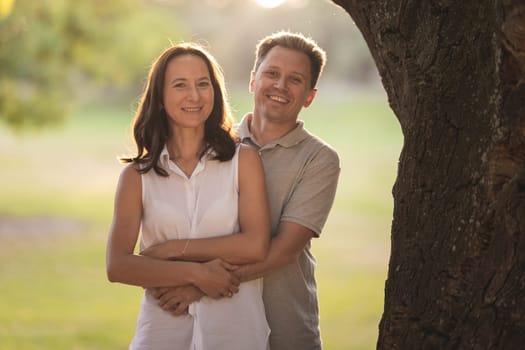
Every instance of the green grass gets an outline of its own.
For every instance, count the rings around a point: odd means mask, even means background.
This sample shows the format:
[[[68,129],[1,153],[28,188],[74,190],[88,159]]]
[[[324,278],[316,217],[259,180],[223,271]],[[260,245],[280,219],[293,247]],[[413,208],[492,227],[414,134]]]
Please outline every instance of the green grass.
[[[0,349],[125,349],[133,334],[141,293],[139,288],[108,283],[105,276],[105,249],[106,237],[111,218],[113,194],[121,167],[115,157],[126,153],[129,143],[129,126],[132,112],[130,106],[87,106],[78,110],[70,121],[61,128],[15,135],[0,125],[0,162],[3,166],[0,178],[0,221],[16,218],[23,224],[17,232],[0,234]],[[309,130],[322,137],[336,148],[341,156],[342,172],[336,202],[321,238],[313,241],[313,249],[318,262],[317,275],[320,300],[323,341],[327,350],[355,350],[375,348],[378,324],[383,306],[383,293],[388,261],[390,228],[392,209],[391,189],[395,178],[397,160],[401,146],[401,132],[383,96],[352,96],[346,100],[329,99],[321,95],[302,116]],[[76,226],[50,226],[34,232],[24,232],[24,227],[38,226],[41,218],[78,222]],[[238,112],[248,110],[250,105],[249,95],[233,95],[232,102]]]
[[[102,244],[104,239],[99,232],[86,231],[79,235],[62,235],[52,234],[47,236],[7,237],[9,250],[3,253],[1,259],[0,292],[2,296],[0,320],[0,349],[125,349],[124,345],[132,333],[139,291],[125,286],[111,285],[106,282],[104,274],[104,254]]]

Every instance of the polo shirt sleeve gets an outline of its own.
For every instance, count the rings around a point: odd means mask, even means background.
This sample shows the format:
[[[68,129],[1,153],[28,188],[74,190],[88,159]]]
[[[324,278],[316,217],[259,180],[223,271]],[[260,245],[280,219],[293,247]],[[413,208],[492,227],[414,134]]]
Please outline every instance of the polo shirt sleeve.
[[[280,221],[287,221],[299,224],[313,231],[318,238],[326,221],[334,201],[340,170],[339,158],[336,152],[328,146],[323,146],[305,166],[301,175],[286,205],[284,206]]]

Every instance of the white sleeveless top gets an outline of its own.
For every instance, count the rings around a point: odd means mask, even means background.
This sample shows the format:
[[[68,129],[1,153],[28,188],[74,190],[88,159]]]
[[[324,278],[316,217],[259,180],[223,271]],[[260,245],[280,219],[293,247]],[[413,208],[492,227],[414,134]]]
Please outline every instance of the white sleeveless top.
[[[238,215],[238,167],[239,145],[231,161],[221,162],[203,157],[189,179],[175,163],[171,161],[166,148],[161,152],[160,165],[169,172],[169,177],[159,176],[152,170],[142,176],[143,217],[142,222],[141,249],[171,239],[200,238],[217,236],[239,232]],[[189,315],[173,316],[159,307],[156,300],[145,293],[141,305],[135,336],[129,348],[135,350],[268,350],[269,329],[266,321],[264,307],[262,300],[262,279],[241,283],[239,292],[232,297],[216,300],[205,297],[189,306]]]

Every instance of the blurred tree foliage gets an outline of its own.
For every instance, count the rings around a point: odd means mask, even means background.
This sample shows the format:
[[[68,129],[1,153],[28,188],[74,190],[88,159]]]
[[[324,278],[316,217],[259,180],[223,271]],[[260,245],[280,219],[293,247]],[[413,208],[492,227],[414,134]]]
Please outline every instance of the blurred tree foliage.
[[[328,61],[320,83],[330,85],[330,89],[334,89],[338,86],[355,87],[380,87],[378,73],[369,51],[358,29],[344,10],[329,0],[289,0],[281,6],[271,9],[259,7],[254,0],[148,0],[152,3],[164,4],[166,11],[181,12],[185,14],[181,19],[185,28],[195,36],[203,38],[210,43],[210,49],[224,69],[228,85],[247,89],[250,71],[253,65],[255,45],[264,36],[280,30],[288,30],[302,33],[313,38],[327,51]]]
[[[7,17],[10,14],[14,0],[0,0],[0,19]]]
[[[169,19],[159,10],[143,11],[145,4],[139,0],[42,0],[36,1],[16,0],[9,16],[0,20],[0,120],[16,129],[32,126],[42,126],[58,123],[64,119],[74,97],[73,90],[80,94],[89,94],[93,82],[97,82],[99,86],[129,88],[144,76],[152,59],[165,47],[169,45],[169,39],[181,32],[173,15]]]
[[[340,87],[364,86],[377,83],[378,75],[362,36],[343,10],[327,0],[290,0],[283,6],[273,9],[263,9],[252,0],[44,0],[14,0],[12,11],[0,19],[0,121],[14,128],[21,129],[30,126],[43,126],[62,122],[74,101],[96,97],[101,103],[119,97],[129,103],[139,95],[139,87],[145,78],[151,62],[171,42],[190,40],[203,43],[223,66],[229,88],[246,90],[257,41],[267,34],[284,29],[301,32],[314,38],[328,52],[328,64],[321,80],[331,93],[339,93]]]

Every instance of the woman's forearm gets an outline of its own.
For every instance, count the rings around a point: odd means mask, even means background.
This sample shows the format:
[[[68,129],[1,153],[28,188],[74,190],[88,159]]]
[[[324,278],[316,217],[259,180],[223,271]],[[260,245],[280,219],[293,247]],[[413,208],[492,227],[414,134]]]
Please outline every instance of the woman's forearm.
[[[144,287],[147,288],[165,286],[177,286],[195,283],[196,278],[197,268],[194,264],[187,262],[179,262],[154,259],[149,257],[131,254],[124,254],[119,256],[108,259],[107,271],[108,279],[112,282],[116,282]]]
[[[184,243],[186,249],[180,250],[181,254],[177,258],[181,260],[190,261],[206,261],[215,258],[220,258],[232,264],[240,264],[255,263],[265,259],[267,251],[267,244],[259,237],[245,233],[239,233],[230,235],[210,238],[190,240],[187,245],[181,240],[180,245]]]
[[[241,145],[239,152],[238,184],[239,188],[238,207],[238,216],[239,232],[211,238],[203,238],[188,240],[184,239],[168,241],[144,250],[141,254],[162,259],[172,259],[188,261],[207,261],[212,259],[219,258],[232,264],[243,264],[260,262],[266,258],[270,240],[269,214],[262,163],[256,150],[247,146]]]
[[[219,259],[215,259],[202,264],[189,262],[175,261],[169,261],[142,256],[129,254],[116,256],[108,260],[108,268],[107,266],[108,279],[112,282],[117,282],[150,288],[155,287],[169,287],[185,285],[189,284],[194,285],[207,295],[213,298],[217,298],[236,293],[238,290],[239,280],[231,271],[237,268]]]
[[[201,262],[219,258],[236,265],[240,264],[255,263],[264,260],[266,256],[268,243],[263,236],[252,235],[245,233],[234,234],[210,238],[170,240],[148,248],[141,252],[141,255],[152,257],[159,259],[166,259],[184,261],[194,261]]]

